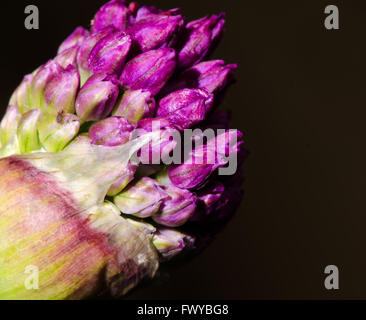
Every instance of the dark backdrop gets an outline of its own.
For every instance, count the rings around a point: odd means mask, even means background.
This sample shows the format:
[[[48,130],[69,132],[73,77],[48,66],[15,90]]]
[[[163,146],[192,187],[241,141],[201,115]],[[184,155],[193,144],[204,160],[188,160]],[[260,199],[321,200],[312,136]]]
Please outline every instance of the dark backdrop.
[[[293,0],[289,1],[217,0],[204,1],[150,0],[144,2],[165,8],[182,7],[187,18],[194,19],[210,12],[227,11],[227,32],[215,56],[224,58],[228,63],[237,62],[240,67],[237,73],[238,82],[232,87],[223,104],[234,111],[234,126],[244,131],[251,155],[246,164],[245,199],[235,217],[209,248],[198,257],[169,273],[162,275],[147,287],[134,291],[128,298],[232,298],[236,299],[331,298],[366,298],[365,217],[365,140],[364,127],[365,117],[366,53],[365,36],[366,6],[364,1],[318,1]],[[2,112],[6,107],[8,99],[22,77],[55,55],[58,44],[78,25],[86,26],[103,1],[90,0],[58,1],[8,1],[1,1],[0,103]],[[24,6],[35,3],[40,9],[40,31],[27,31],[24,27]],[[324,27],[324,7],[329,4],[339,5],[340,13],[340,31],[327,31]],[[330,264],[338,265],[340,272],[340,290],[328,292],[324,287],[324,267]]]

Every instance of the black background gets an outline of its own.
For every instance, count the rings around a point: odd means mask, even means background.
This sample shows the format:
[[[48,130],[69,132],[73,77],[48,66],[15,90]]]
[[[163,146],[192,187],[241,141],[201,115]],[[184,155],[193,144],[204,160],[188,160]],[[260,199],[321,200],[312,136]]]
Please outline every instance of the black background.
[[[154,4],[165,9],[180,7],[187,19],[192,20],[209,13],[227,12],[227,29],[224,39],[213,57],[240,64],[237,76],[238,82],[232,87],[223,103],[223,107],[232,109],[234,117],[233,127],[243,130],[251,154],[245,166],[245,198],[236,215],[227,227],[201,255],[169,273],[162,274],[152,283],[131,293],[127,298],[186,299],[303,299],[366,298],[365,217],[365,169],[366,157],[364,140],[366,67],[366,4],[363,0],[333,1],[311,0],[274,1],[234,0],[186,1],[176,0],[145,0],[144,4]],[[6,1],[1,2],[0,101],[1,111],[5,110],[9,97],[24,75],[30,72],[56,54],[57,46],[78,24],[86,27],[96,11],[105,2],[96,0],[52,1]],[[324,287],[324,267],[330,264],[338,265],[340,272],[340,291],[327,291]],[[337,5],[340,11],[340,30],[330,32],[324,28],[324,8],[330,4]],[[40,11],[40,30],[27,31],[24,27],[24,7],[29,4],[36,4]]]

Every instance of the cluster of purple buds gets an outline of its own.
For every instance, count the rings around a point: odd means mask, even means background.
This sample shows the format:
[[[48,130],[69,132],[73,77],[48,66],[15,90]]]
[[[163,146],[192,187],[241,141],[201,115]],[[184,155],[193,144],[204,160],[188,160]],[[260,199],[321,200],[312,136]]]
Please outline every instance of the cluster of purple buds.
[[[132,161],[107,193],[124,215],[149,220],[158,225],[171,228],[181,226],[190,221],[209,221],[232,210],[241,197],[240,184],[220,177],[218,170],[228,165],[230,157],[236,157],[242,153],[242,134],[236,130],[228,130],[229,124],[216,123],[228,119],[227,114],[216,111],[215,99],[231,81],[237,65],[227,64],[222,60],[207,60],[224,31],[225,17],[223,13],[187,22],[177,9],[165,11],[153,7],[139,6],[133,2],[128,4],[123,0],[112,0],[103,6],[94,17],[90,32],[79,26],[60,46],[56,57],[25,78],[11,98],[10,105],[16,105],[20,111],[13,112],[15,118],[21,115],[19,128],[23,125],[26,138],[35,137],[38,129],[41,141],[30,144],[24,152],[31,152],[42,148],[48,151],[59,151],[69,144],[80,134],[88,135],[90,143],[107,146],[118,146],[132,140],[135,134],[141,135],[147,132],[161,131],[160,139],[141,149],[137,155],[142,164]],[[186,142],[174,140],[174,133],[196,128],[221,128],[225,130],[195,147],[178,163],[167,163],[163,161],[177,148]],[[157,233],[154,240],[162,248],[161,255],[169,257],[184,247],[183,237],[179,232],[170,229]],[[138,174],[140,166],[150,167],[149,176]],[[159,127],[154,126],[155,121],[159,122]]]

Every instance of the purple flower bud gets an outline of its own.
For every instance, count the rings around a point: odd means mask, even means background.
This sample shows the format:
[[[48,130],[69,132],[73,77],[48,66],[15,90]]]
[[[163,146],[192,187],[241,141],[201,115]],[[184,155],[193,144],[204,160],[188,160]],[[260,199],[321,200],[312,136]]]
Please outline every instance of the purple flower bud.
[[[128,34],[130,34],[133,40],[138,44],[140,51],[145,52],[149,50],[166,47],[168,47],[174,44],[175,37],[183,25],[184,23],[182,16],[179,15],[152,14],[138,21],[128,28]]]
[[[79,48],[79,45],[75,45],[75,46],[69,48],[63,51],[57,55],[54,59],[54,61],[58,63],[62,68],[66,68],[70,65],[72,65],[75,67],[77,67],[77,65],[76,61]]]
[[[186,25],[186,32],[185,38],[186,40],[184,44],[180,46],[178,57],[178,68],[185,68],[196,64],[204,59],[219,39],[224,29],[225,19],[225,14],[221,13],[220,15],[212,15],[211,17],[207,17],[191,22]]]
[[[79,88],[79,82],[80,82],[78,70],[73,66],[69,65],[66,69],[54,77],[46,86],[44,92],[44,105],[52,114],[67,113],[75,113],[75,102],[77,91]]]
[[[89,66],[89,58],[90,54],[97,43],[102,39],[116,30],[112,27],[108,27],[90,35],[81,43],[77,56],[77,66],[78,64],[81,80],[81,84],[84,84],[86,80],[87,80],[91,73]]]
[[[89,36],[89,32],[82,27],[79,27],[74,30],[74,32],[59,46],[58,53],[59,54],[68,49],[75,46],[75,45],[79,45]]]
[[[158,9],[154,6],[140,6],[136,12],[135,17],[131,17],[130,22],[131,20],[131,24],[137,23],[138,22],[149,17],[154,16],[160,12],[161,10]]]
[[[30,108],[43,108],[44,102],[43,98],[44,90],[46,86],[49,82],[63,71],[61,67],[56,61],[50,60],[44,65],[38,69],[33,78],[31,87],[30,100]]]
[[[213,133],[220,129],[222,129],[229,130],[231,123],[231,112],[228,110],[218,110],[213,113],[207,118],[205,120],[198,128],[200,130],[194,133],[191,140],[199,143],[204,140],[205,135],[207,132],[207,130],[212,130]]]
[[[143,218],[149,217],[155,214],[159,209],[163,200],[168,196],[157,184],[152,178],[144,177],[127,187],[123,192],[118,195],[114,197],[114,202],[123,214],[130,214],[138,217]]]
[[[149,91],[152,95],[156,95],[159,92],[169,79],[173,73],[175,68],[175,51],[172,49],[165,48],[163,49],[152,50],[139,55],[127,63],[122,73],[120,80],[125,87],[130,90],[137,90],[141,89],[145,91]]]
[[[243,144],[242,138],[244,134],[238,130],[228,130],[225,132],[220,134],[214,139],[209,140],[207,143],[207,147],[215,151],[217,158],[221,165],[222,161],[225,165],[227,161],[224,156],[227,156],[238,153],[241,145]]]
[[[126,91],[123,95],[120,101],[117,105],[113,112],[113,115],[122,116],[128,120],[132,122],[137,122],[141,119],[152,115],[155,110],[155,100],[148,91],[137,90],[133,91]]]
[[[215,93],[224,89],[232,78],[235,70],[238,66],[235,64],[225,65],[225,62],[222,60],[214,60],[200,63],[184,71],[180,74],[178,78],[168,85],[167,91],[173,91],[185,88],[197,88],[204,89],[211,93]]]
[[[121,145],[129,141],[131,133],[134,128],[127,120],[122,117],[109,117],[94,124],[90,127],[89,132],[89,136],[93,144],[108,146],[114,146]]]
[[[187,190],[182,189],[172,186],[162,186],[163,190],[167,193],[169,197],[164,200],[162,204],[158,213],[152,217],[154,221],[162,225],[170,227],[177,227],[182,225],[188,221],[192,216],[196,209],[196,196]]]
[[[100,120],[108,116],[115,105],[119,92],[118,85],[115,77],[101,74],[96,74],[88,79],[88,80],[80,90],[76,100],[76,112],[82,121],[95,121]]]
[[[135,23],[150,17],[158,15],[163,15],[167,16],[176,15],[180,8],[176,8],[165,11],[157,8],[154,6],[143,6],[139,8],[138,8],[136,12],[135,17],[131,17],[131,24]]]
[[[143,134],[160,130],[167,130],[174,129],[168,120],[164,118],[154,117],[156,118],[147,118],[139,121],[137,127],[141,132],[141,134]]]
[[[118,30],[125,31],[127,26],[128,20],[130,13],[129,9],[126,5],[126,0],[112,0],[104,5],[96,14],[92,23],[91,31],[94,33],[99,31],[105,28],[105,27],[112,26]]]
[[[154,234],[152,241],[154,246],[158,251],[162,258],[166,261],[171,259],[175,256],[180,253],[185,249],[189,249],[193,247],[194,243],[194,239],[190,236],[177,231],[173,229],[160,229]]]
[[[104,37],[100,40],[96,44],[90,54],[88,60],[88,68],[92,74],[100,73],[120,75],[125,62],[126,57],[129,52],[131,45],[131,37],[122,32],[114,32]]]
[[[206,145],[202,145],[193,150],[188,158],[180,165],[174,165],[169,168],[168,174],[171,182],[177,187],[185,189],[193,189],[198,187],[203,184],[212,173],[217,169],[226,165],[229,160],[228,158],[236,155],[242,142],[240,140],[243,134],[237,130],[231,130],[219,135],[215,138],[208,141]]]
[[[222,60],[215,60],[213,61],[203,62],[191,68],[191,70],[196,72],[200,75],[197,80],[198,82],[198,88],[206,89],[209,93],[215,93],[221,90],[226,86],[233,76],[234,70],[238,68],[237,64],[233,64],[225,65],[225,62]]]
[[[185,163],[181,165],[174,165],[170,167],[168,172],[170,181],[176,186],[180,188],[193,189],[201,185],[210,175],[217,167],[213,164],[209,164],[205,163],[201,165],[188,163]],[[194,156],[190,157],[195,160]]]
[[[152,132],[160,131],[160,135],[158,141],[153,141],[141,148],[138,156],[140,160],[143,164],[160,164],[171,152],[176,147],[177,143],[174,138],[176,131],[171,125],[167,119],[161,118],[147,118],[139,121],[137,128],[137,138],[145,134]]]
[[[183,130],[189,128],[202,121],[210,110],[213,103],[213,95],[208,93],[204,90],[198,89],[185,89],[173,92],[160,100],[157,112],[157,116],[166,118],[173,125],[179,130]]]

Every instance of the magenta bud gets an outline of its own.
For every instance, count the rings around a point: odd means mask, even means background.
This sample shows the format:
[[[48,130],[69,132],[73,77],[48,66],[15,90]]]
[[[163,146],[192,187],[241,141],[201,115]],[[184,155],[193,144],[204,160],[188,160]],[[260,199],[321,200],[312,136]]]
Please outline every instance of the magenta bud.
[[[62,68],[66,68],[70,65],[77,67],[77,65],[76,61],[79,48],[78,44],[74,46],[69,48],[63,51],[57,55],[54,59]]]
[[[126,57],[130,49],[131,45],[131,40],[129,36],[122,32],[114,32],[100,39],[90,53],[88,60],[88,68],[92,74],[100,73],[120,75],[125,62]]]
[[[91,73],[89,66],[89,58],[90,54],[97,43],[106,36],[116,31],[113,27],[108,27],[99,31],[88,36],[80,45],[77,56],[77,64],[79,68],[81,79],[81,84],[84,84],[89,77]]]
[[[147,18],[154,17],[158,15],[163,15],[167,16],[176,15],[180,8],[176,8],[165,11],[157,8],[154,6],[141,6],[143,7],[139,7],[136,11],[135,17],[133,18],[132,16],[131,21],[131,23],[135,23],[145,19]]]
[[[127,120],[122,117],[109,117],[98,122],[92,125],[89,130],[89,136],[93,144],[108,146],[115,146],[124,144],[130,140],[130,134],[134,128]]]
[[[75,113],[75,101],[77,92],[79,88],[80,79],[78,71],[73,65],[69,65],[65,70],[61,72],[52,79],[46,86],[44,92],[44,105],[50,113],[54,114],[63,113]]]
[[[158,184],[152,179],[147,177],[144,177],[130,185],[121,193],[114,198],[114,202],[121,212],[125,214],[130,214],[138,217],[143,218],[149,217],[155,214],[159,209],[161,205],[163,200],[168,196]]]
[[[151,132],[160,132],[159,138],[157,140],[150,143],[142,147],[138,155],[140,161],[144,164],[160,164],[162,160],[166,159],[169,154],[173,151],[177,144],[176,140],[174,140],[176,129],[173,128],[168,120],[163,118],[148,118],[140,121],[137,126],[137,135],[138,137]]]
[[[59,54],[68,49],[77,45],[79,46],[85,39],[89,34],[89,32],[82,27],[79,27],[74,30],[74,32],[59,46],[58,53]]]
[[[89,78],[88,80],[80,90],[76,100],[76,112],[82,121],[97,121],[106,118],[111,112],[116,102],[119,92],[117,81],[115,77],[101,74],[96,74]]]
[[[213,61],[203,62],[191,68],[191,72],[192,71],[198,72],[199,76],[197,80],[197,84],[198,88],[204,89],[211,93],[215,93],[225,88],[228,83],[233,77],[234,71],[238,67],[237,64],[233,64],[225,65],[225,62],[222,60],[215,60]]]
[[[126,91],[117,105],[113,112],[113,115],[122,116],[128,120],[133,122],[137,122],[141,119],[150,116],[152,116],[155,110],[155,100],[148,91],[136,90],[134,91]]]
[[[225,132],[221,133],[214,139],[209,140],[207,143],[207,147],[215,151],[217,162],[218,160],[221,165],[221,161],[225,165],[226,163],[225,155],[226,156],[239,153],[240,147],[243,143],[242,136],[243,138],[243,133],[238,130],[226,130]]]
[[[162,229],[160,227],[153,237],[153,244],[158,251],[163,261],[167,261],[173,258],[184,250],[188,250],[194,248],[194,244],[195,240],[194,238],[186,234],[184,234],[174,229]]]
[[[152,95],[156,95],[167,82],[173,73],[175,68],[175,51],[172,49],[165,48],[163,49],[152,50],[139,55],[127,63],[122,73],[120,80],[125,87],[130,90],[137,90],[141,89],[145,91],[149,91]]]
[[[138,22],[149,17],[154,16],[160,12],[162,11],[158,9],[154,6],[142,6],[140,7],[139,7],[136,13],[134,18],[131,19],[131,22],[134,23]]]
[[[163,190],[169,195],[163,202],[157,214],[153,215],[153,220],[158,223],[165,226],[172,227],[176,227],[181,226],[187,222],[191,218],[194,213],[196,209],[196,202],[197,198],[190,191],[178,188],[174,186],[162,186]]]
[[[168,173],[170,181],[176,186],[180,188],[189,189],[193,189],[201,185],[211,174],[217,167],[213,164],[209,164],[205,163],[202,165],[187,163],[180,165],[174,165],[170,167]],[[192,157],[193,161],[195,158],[193,155]]]
[[[225,65],[225,62],[222,60],[214,60],[212,61],[202,62],[182,72],[178,77],[178,78],[168,85],[167,91],[173,91],[185,88],[197,88],[204,89],[211,93],[216,93],[224,89],[233,77],[235,69],[238,69],[236,64]]]
[[[120,31],[125,31],[126,29],[130,12],[129,8],[126,5],[126,0],[112,0],[104,5],[97,13],[94,18],[92,24],[91,30],[93,33],[101,30],[106,27],[111,26]]]
[[[173,125],[179,130],[183,130],[189,128],[202,121],[210,110],[213,103],[213,95],[208,93],[204,90],[198,89],[183,89],[171,93],[162,99],[160,100],[157,112],[157,116],[166,118]]]
[[[223,13],[217,15],[207,16],[198,20],[190,22],[186,25],[185,36],[186,41],[180,47],[178,58],[178,68],[186,68],[198,63],[204,59],[210,51],[216,44],[221,35],[224,30],[225,18],[225,14]]]
[[[63,71],[61,67],[56,61],[50,60],[45,65],[41,66],[35,74],[32,82],[30,96],[30,108],[39,108],[43,109],[44,103],[44,89],[52,79],[59,75]]]
[[[150,50],[159,48],[168,47],[172,45],[179,31],[184,23],[183,19],[181,15],[151,14],[136,22],[128,28],[128,34],[130,34],[132,38],[138,45],[139,49],[143,52]]]
[[[237,130],[230,130],[218,135],[216,138],[211,139],[205,144],[201,145],[194,149],[182,165],[173,165],[169,168],[168,175],[171,182],[177,187],[185,189],[194,189],[202,185],[215,170],[228,164],[230,157],[236,156],[240,149],[241,144],[244,142],[240,140],[242,137],[242,133]]]

